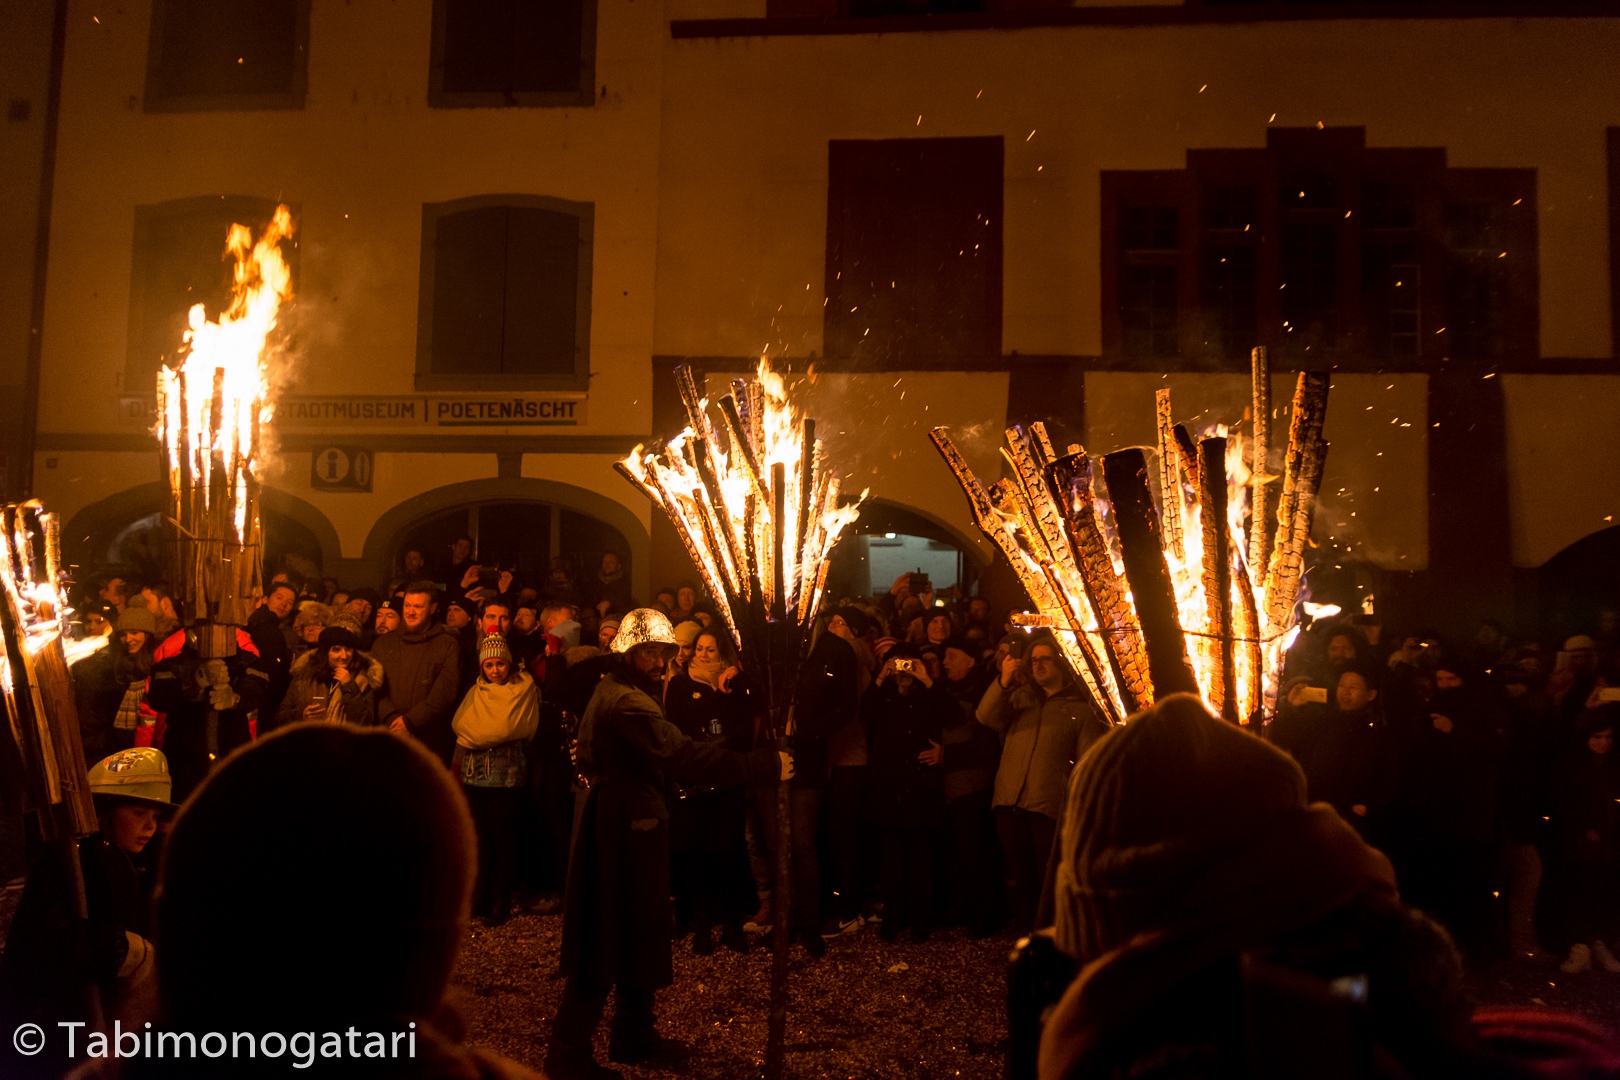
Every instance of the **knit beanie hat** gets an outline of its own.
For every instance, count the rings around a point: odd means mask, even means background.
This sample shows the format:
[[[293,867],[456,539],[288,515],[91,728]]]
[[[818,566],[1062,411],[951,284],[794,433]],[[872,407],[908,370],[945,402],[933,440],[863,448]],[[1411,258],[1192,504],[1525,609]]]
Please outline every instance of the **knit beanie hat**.
[[[361,649],[363,628],[361,621],[356,613],[344,609],[334,614],[319,636],[318,643],[321,648],[340,646],[356,649]]]
[[[1215,872],[1236,864],[1306,809],[1304,775],[1285,753],[1234,726],[1213,718],[1195,696],[1175,693],[1113,731],[1085,754],[1071,777],[1061,836],[1056,902],[1056,943],[1067,953],[1086,963],[1128,942],[1139,933],[1173,926],[1196,914],[1184,911],[1187,897],[1208,886]],[[1344,825],[1345,837],[1330,835],[1323,843],[1355,849],[1339,852],[1355,874],[1362,871],[1363,855],[1376,856]],[[1271,875],[1306,871],[1302,864],[1265,870]],[[1301,840],[1302,849],[1314,853],[1315,837]]]
[[[703,628],[701,624],[695,620],[685,620],[676,625],[673,630],[676,641],[683,646],[690,646],[695,644],[697,638],[702,632]]]
[[[489,634],[482,639],[479,646],[479,660],[480,666],[486,660],[493,658],[503,659],[510,663],[512,659],[512,654],[505,638],[499,634]]]
[[[343,1030],[351,1024],[382,1018],[431,1016],[442,1000],[466,925],[474,876],[476,844],[466,805],[452,774],[418,742],[381,730],[335,725],[293,725],[262,738],[228,757],[193,794],[175,822],[164,858],[154,915],[163,1005],[175,1024],[195,1030],[243,1030],[244,1017],[268,1030]]]
[[[130,605],[117,618],[117,632],[144,632],[150,637],[155,636],[157,631],[156,621],[150,610],[144,607]]]

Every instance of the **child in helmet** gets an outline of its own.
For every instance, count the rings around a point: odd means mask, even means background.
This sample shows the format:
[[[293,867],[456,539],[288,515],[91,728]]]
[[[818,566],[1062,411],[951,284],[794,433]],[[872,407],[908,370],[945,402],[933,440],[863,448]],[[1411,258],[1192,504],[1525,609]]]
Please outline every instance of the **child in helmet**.
[[[80,840],[78,847],[88,909],[84,941],[74,915],[75,903],[67,868],[53,851],[30,872],[0,963],[0,1023],[9,1026],[32,1021],[52,1031],[58,1019],[83,1017],[86,986],[93,980],[99,988],[104,1013],[110,1021],[154,970],[154,952],[150,943],[149,912],[158,852],[150,846],[161,816],[172,809],[169,767],[163,752],[149,747],[135,747],[113,754],[89,769],[89,783],[100,821],[100,832]]]

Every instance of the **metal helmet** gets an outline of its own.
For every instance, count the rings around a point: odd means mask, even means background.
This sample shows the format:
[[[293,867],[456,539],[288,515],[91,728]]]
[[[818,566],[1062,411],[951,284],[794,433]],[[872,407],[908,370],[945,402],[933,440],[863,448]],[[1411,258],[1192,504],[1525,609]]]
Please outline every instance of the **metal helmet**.
[[[638,645],[655,644],[676,648],[680,647],[669,619],[664,613],[652,608],[637,608],[622,618],[617,635],[613,638],[610,648],[615,653],[626,653]]]
[[[165,807],[171,806],[172,785],[167,759],[161,751],[148,747],[137,747],[118,752],[103,759],[89,770],[88,778],[91,795],[112,796]]]

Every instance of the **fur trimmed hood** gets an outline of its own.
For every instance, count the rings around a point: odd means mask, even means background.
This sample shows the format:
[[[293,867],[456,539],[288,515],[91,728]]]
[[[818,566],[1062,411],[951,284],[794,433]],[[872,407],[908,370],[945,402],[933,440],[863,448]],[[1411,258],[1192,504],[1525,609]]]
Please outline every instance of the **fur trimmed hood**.
[[[380,690],[383,682],[384,672],[382,664],[370,654],[359,650],[355,650],[354,680],[359,691]],[[314,676],[311,670],[313,657],[317,651],[312,649],[298,656],[291,665],[290,677],[294,681],[312,681]]]

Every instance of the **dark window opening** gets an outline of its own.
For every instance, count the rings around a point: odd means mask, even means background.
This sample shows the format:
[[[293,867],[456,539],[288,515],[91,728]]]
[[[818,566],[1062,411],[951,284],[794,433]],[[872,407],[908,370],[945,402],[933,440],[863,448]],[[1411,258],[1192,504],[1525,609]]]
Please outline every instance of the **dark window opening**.
[[[234,261],[225,253],[230,226],[240,223],[249,226],[256,235],[269,223],[277,204],[272,200],[233,196],[191,199],[137,208],[132,263],[129,327],[124,393],[143,395],[155,393],[155,377],[160,365],[174,365],[180,357],[191,306],[204,303],[209,319],[214,320],[229,306],[233,288]],[[283,241],[282,253],[293,273],[296,294],[299,250],[295,242]]]
[[[1337,267],[1338,239],[1335,224],[1286,224],[1281,231],[1281,281],[1279,285],[1279,302],[1283,320],[1285,353],[1298,359],[1311,351],[1320,353],[1337,345],[1338,281]]]
[[[1178,230],[1179,211],[1177,207],[1143,206],[1126,206],[1121,211],[1121,235],[1122,247],[1126,252],[1141,251],[1175,251],[1179,245]]]
[[[145,108],[149,111],[224,109],[301,108],[305,81],[308,29],[308,0],[155,0],[152,15]]]
[[[1105,354],[1123,357],[1170,356],[1216,368],[1240,363],[1257,344],[1289,360],[1356,370],[1401,361],[1426,367],[1447,359],[1483,362],[1540,355],[1534,170],[1448,168],[1444,149],[1365,148],[1362,129],[1272,129],[1265,150],[1191,150],[1186,170],[1103,173],[1103,345]]]
[[[470,107],[591,105],[594,99],[595,0],[435,0],[432,68],[430,75],[430,104],[440,107]]]
[[[1172,357],[1177,355],[1177,295],[1178,281],[1177,268],[1173,266],[1126,266],[1121,276],[1121,311],[1125,335],[1125,352],[1130,356],[1153,357]]]
[[[554,380],[546,385],[560,388],[586,371],[588,358],[590,205],[538,199],[534,203],[510,203],[498,198],[426,207],[423,297],[427,310],[419,347],[418,379],[492,377],[504,385],[525,377]]]
[[[1203,226],[1208,229],[1247,230],[1258,220],[1258,208],[1257,191],[1253,185],[1243,184],[1211,184],[1206,187],[1203,212]]]
[[[1206,355],[1218,358],[1237,356],[1251,348],[1256,338],[1256,292],[1258,276],[1258,261],[1255,247],[1251,244],[1235,243],[1207,243],[1204,248],[1200,279],[1202,290],[1201,302],[1204,319],[1203,349]]]
[[[829,150],[829,198],[824,347],[828,355],[893,362],[980,359],[1000,355],[1002,268],[1002,141],[999,137],[831,142]]]
[[[1334,209],[1339,205],[1337,184],[1331,174],[1317,170],[1289,170],[1284,172],[1280,180],[1278,198],[1279,208],[1283,210],[1305,210]]]

